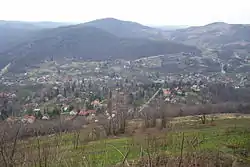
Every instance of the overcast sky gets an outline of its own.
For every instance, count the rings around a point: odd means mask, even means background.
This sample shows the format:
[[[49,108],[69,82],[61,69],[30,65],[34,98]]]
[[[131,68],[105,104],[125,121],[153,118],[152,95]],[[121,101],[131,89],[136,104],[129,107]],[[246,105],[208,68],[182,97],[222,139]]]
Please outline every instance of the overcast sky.
[[[231,23],[250,23],[250,4],[249,0],[0,0],[0,20],[11,20],[34,21],[47,21],[70,22],[84,22],[100,18],[113,17],[119,19],[139,22],[143,24],[158,25],[202,25],[210,23],[220,21]]]

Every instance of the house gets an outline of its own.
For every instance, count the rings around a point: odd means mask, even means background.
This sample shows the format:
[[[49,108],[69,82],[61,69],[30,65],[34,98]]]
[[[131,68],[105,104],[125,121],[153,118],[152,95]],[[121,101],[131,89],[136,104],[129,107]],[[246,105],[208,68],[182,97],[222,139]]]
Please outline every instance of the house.
[[[156,79],[158,80],[152,81],[156,84],[164,84],[165,82],[165,80],[160,79]]]
[[[72,116],[76,115],[78,113],[74,111],[70,111],[69,115],[70,114]]]
[[[77,114],[80,116],[87,116],[89,114],[85,111],[81,111]]]
[[[36,112],[40,112],[40,109],[38,108],[36,108],[32,111]]]
[[[234,86],[235,89],[239,89],[241,87],[237,86]]]
[[[181,96],[185,96],[185,93],[181,90],[179,90],[175,93],[177,93],[177,95]]]
[[[49,120],[49,117],[45,115],[42,117],[42,120]]]
[[[170,102],[171,101],[169,97],[168,96],[165,100],[166,102]]]
[[[170,103],[174,104],[177,103],[177,99],[174,98],[170,100]]]
[[[195,92],[199,92],[200,90],[199,86],[198,85],[194,85],[190,88]]]
[[[61,109],[62,112],[67,112],[69,108],[69,106],[64,104]]]
[[[14,93],[13,94],[12,93],[10,97],[14,99],[15,98],[18,96]]]
[[[175,91],[178,91],[179,89],[179,87],[174,88]]]
[[[25,104],[23,107],[25,110],[30,109],[36,108],[38,105],[37,103],[27,103],[29,104]]]
[[[77,114],[80,116],[84,116],[95,115],[96,111],[97,110],[90,110],[84,111],[86,110],[82,110]],[[75,115],[78,113],[74,111],[72,111],[71,110],[70,115]]]
[[[37,117],[26,115],[22,118],[21,122],[22,120],[23,123],[27,123],[31,124],[35,122],[36,118]]]
[[[96,67],[95,70],[95,72],[100,72],[100,68],[98,67]]]
[[[10,97],[9,96],[11,95],[9,93],[1,92],[0,93],[0,98]]]
[[[16,123],[17,119],[13,117],[9,117],[5,120],[10,124],[12,124]]]
[[[171,91],[168,89],[163,89],[163,95],[166,96],[170,96],[171,95]]]
[[[93,115],[97,114],[96,113],[96,110],[89,110],[85,111],[85,113],[86,115],[84,116]]]
[[[93,105],[94,107],[100,105],[100,103],[99,99],[97,99],[93,101],[92,100],[91,105]]]

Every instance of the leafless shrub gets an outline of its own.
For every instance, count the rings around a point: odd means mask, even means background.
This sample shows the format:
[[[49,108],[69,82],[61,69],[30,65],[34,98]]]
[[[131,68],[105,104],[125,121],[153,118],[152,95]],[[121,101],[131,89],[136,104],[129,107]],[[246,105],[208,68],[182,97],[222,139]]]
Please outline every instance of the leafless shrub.
[[[217,166],[224,167],[231,167],[233,162],[231,158],[217,153],[215,152],[208,153],[203,152],[197,153],[197,157],[192,154],[187,154],[183,155],[182,160],[181,167],[206,167],[204,166],[211,167],[219,167]],[[156,155],[151,157],[151,164],[149,164],[148,157],[144,157],[139,160],[133,167],[143,167],[147,166],[158,167],[179,167],[180,165],[180,157],[176,157],[170,156],[162,152],[162,153]]]
[[[161,102],[160,105],[160,113],[161,117],[160,115],[161,119],[161,129],[165,129],[166,128],[167,120],[166,116],[166,112],[168,109],[168,105],[165,104],[165,106],[162,100]]]
[[[17,146],[17,142],[19,138],[20,133],[21,125],[19,124],[15,126],[7,124],[2,124],[1,131],[0,149],[1,157],[2,161],[0,161],[4,163],[1,165],[7,167],[11,167],[15,166],[15,158]],[[9,129],[11,127],[13,128],[10,132]]]

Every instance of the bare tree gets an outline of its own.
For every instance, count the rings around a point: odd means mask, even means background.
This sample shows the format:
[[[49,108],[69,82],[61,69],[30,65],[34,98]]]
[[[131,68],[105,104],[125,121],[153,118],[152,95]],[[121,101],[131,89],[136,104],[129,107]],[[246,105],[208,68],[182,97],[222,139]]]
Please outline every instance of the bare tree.
[[[15,126],[11,126],[7,124],[2,124],[1,127],[1,132],[0,147],[0,157],[2,162],[0,164],[6,167],[14,167],[15,165],[15,157],[16,153],[17,141],[18,141],[21,128],[21,125],[19,124],[15,124]],[[12,131],[8,131],[9,128],[12,128]]]
[[[111,120],[112,116],[111,118],[112,114],[112,93],[113,92],[109,91],[108,100],[107,108],[107,112],[109,115],[108,123],[107,128],[107,135],[111,135],[112,131],[111,133],[112,125],[112,118]]]
[[[160,100],[160,110],[161,124],[161,129],[167,128],[166,127],[166,122],[167,124],[166,115],[166,110],[168,106],[168,105],[169,104],[165,105],[163,100],[161,98]]]

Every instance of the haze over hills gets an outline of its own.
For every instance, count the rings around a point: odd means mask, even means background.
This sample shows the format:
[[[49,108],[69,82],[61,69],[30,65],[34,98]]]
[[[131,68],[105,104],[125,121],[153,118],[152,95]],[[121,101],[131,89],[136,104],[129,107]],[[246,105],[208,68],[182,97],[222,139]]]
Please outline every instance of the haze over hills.
[[[160,26],[152,25],[148,25],[151,27],[163,30],[171,31],[175,30],[188,28],[190,26],[184,25],[158,25]]]
[[[106,18],[104,19],[100,19],[88,22],[83,24],[85,26],[90,26],[102,29],[103,30],[113,34],[119,37],[128,38],[154,38],[152,39],[162,38],[162,32],[160,29],[154,28],[147,26],[134,22],[126,21],[122,21],[117,19],[111,18]]]
[[[115,58],[133,59],[141,57],[150,56],[169,53],[188,52],[195,52],[198,54],[200,54],[199,50],[194,47],[175,43],[167,41],[153,40],[140,38],[120,38],[112,34],[97,28],[93,27],[86,26],[80,25],[63,27],[47,30],[39,33],[36,38],[28,42],[26,42],[13,48],[6,52],[2,53],[3,57],[1,58],[8,58],[8,61],[13,61],[16,67],[22,68],[26,65],[31,65],[39,62],[49,58],[52,56],[56,59],[67,57],[72,57],[85,59],[100,60],[104,60],[110,57]]]
[[[231,66],[231,69],[235,69],[241,66],[247,66],[247,62],[244,62],[249,59],[250,47],[250,25],[238,24],[229,24],[222,22],[216,22],[204,26],[190,27],[186,29],[182,29],[174,31],[169,34],[169,40],[193,46],[196,46],[205,52],[206,52],[205,56],[209,57],[210,56],[216,56],[220,62],[222,62]]]
[[[32,33],[33,33],[33,30],[22,29],[12,28],[7,28],[0,26],[0,51],[3,51],[12,47],[21,42],[22,42],[23,39]]]
[[[141,1],[93,0],[89,1],[73,0],[3,0],[0,6],[0,147],[0,167],[65,166],[69,167],[96,166],[127,166],[131,167],[152,166],[185,167],[189,166],[230,167],[250,167],[250,134],[250,26],[242,23],[249,23],[250,11],[244,1],[188,1],[178,0],[174,1],[158,0]],[[18,20],[20,21],[1,21],[1,19]]]
[[[240,54],[243,54],[246,59],[246,53],[250,52],[250,39],[248,38],[250,34],[250,25],[232,24],[218,22],[202,26],[185,28],[171,31],[154,28],[142,25],[138,23],[120,20],[112,18],[104,18],[81,24],[68,26],[67,24],[46,22],[40,23],[25,23],[13,22],[0,24],[0,52],[1,68],[12,61],[12,68],[22,69],[27,65],[35,64],[45,60],[52,56],[57,59],[66,57],[88,59],[99,60],[103,60],[110,57],[117,58],[131,59],[162,54],[169,54],[185,52],[191,52],[201,56],[201,51],[195,47],[199,47],[204,52],[203,56],[216,54],[218,58],[227,61],[233,57],[240,49]]]
[[[35,29],[52,28],[56,28],[62,26],[70,25],[72,23],[55,22],[46,21],[40,22],[35,22],[19,21],[12,21],[0,20],[0,27],[3,28],[3,27],[6,28],[24,29],[31,30]]]
[[[32,22],[14,21],[10,21],[0,20],[0,52],[2,52],[5,50],[9,49],[14,46],[23,42],[28,39],[36,33],[42,29],[55,28],[62,26],[68,25],[69,23],[46,22]]]
[[[204,26],[192,27],[191,27],[184,29],[177,30],[173,32],[171,32],[169,36],[170,36],[169,39],[178,42],[180,42],[191,45],[196,45],[200,47],[206,47],[217,48],[226,45],[246,43],[250,42],[249,34],[250,36],[250,27],[249,25],[239,24],[229,24],[221,22],[215,22],[217,23],[212,23]]]

